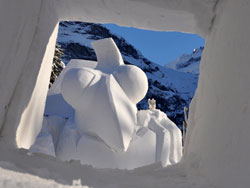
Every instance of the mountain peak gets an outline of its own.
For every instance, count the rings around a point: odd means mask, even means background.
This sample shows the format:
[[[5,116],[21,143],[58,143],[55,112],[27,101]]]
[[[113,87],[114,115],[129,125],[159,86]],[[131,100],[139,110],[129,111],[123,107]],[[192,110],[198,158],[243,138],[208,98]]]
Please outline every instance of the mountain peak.
[[[204,50],[204,47],[202,46],[198,48],[195,48],[192,53],[188,54],[183,54],[175,60],[166,64],[165,67],[168,68],[178,71],[182,72],[195,74],[199,74],[199,70],[200,62],[203,50]]]

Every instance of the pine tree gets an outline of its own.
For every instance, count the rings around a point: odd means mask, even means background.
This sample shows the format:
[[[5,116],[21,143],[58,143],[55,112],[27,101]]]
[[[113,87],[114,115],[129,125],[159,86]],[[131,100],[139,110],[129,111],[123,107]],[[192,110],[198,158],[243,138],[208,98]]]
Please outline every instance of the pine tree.
[[[50,88],[52,84],[53,84],[55,80],[59,75],[63,69],[64,69],[65,65],[61,60],[61,56],[63,55],[63,51],[58,44],[56,44],[56,48],[55,49],[53,61],[52,66],[52,70],[50,78],[49,88]]]

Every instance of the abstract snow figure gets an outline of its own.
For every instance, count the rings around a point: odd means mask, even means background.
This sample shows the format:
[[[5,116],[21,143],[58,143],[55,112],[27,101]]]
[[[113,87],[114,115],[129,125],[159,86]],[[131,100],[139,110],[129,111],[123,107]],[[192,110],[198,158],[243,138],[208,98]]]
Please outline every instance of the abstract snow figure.
[[[131,65],[129,66],[124,64],[119,51],[112,39],[104,39],[93,42],[93,45],[98,59],[98,63],[95,69],[86,68],[70,69],[65,75],[62,82],[61,89],[62,95],[67,103],[69,103],[75,110],[75,122],[78,128],[89,135],[96,137],[105,143],[107,146],[116,151],[126,151],[133,136],[136,123],[136,114],[137,110],[135,104],[144,97],[147,91],[147,79],[145,73],[137,67]],[[136,90],[141,85],[142,90]],[[98,119],[94,114],[98,114]],[[132,80],[133,76],[136,77]],[[115,72],[114,75],[111,73]]]
[[[54,119],[50,117],[59,116],[63,117],[67,120],[60,131],[59,135],[54,133],[54,129],[45,129],[44,134],[40,134],[41,138],[38,136],[37,141],[33,147],[35,152],[44,151],[48,154],[54,155],[63,160],[69,160],[73,159],[80,160],[82,164],[88,164],[98,168],[113,168],[130,169],[159,162],[164,166],[176,163],[180,160],[181,154],[181,133],[175,124],[169,120],[165,114],[158,110],[155,110],[155,99],[152,100],[152,106],[151,110],[137,111],[136,104],[145,97],[148,87],[147,77],[143,71],[137,67],[132,65],[125,65],[117,47],[112,39],[108,38],[93,42],[92,44],[96,53],[98,62],[89,62],[82,60],[71,60],[52,86],[48,94],[48,99],[50,103],[47,103],[45,113],[50,116],[46,117],[47,127],[57,124]],[[55,153],[51,152],[51,144],[49,150],[43,149],[45,141],[43,135],[50,136],[54,143]],[[58,104],[53,104],[52,100],[60,103]],[[61,125],[60,117],[57,121]],[[60,109],[60,104],[64,109]]]
[[[182,154],[182,137],[181,132],[177,126],[167,117],[167,115],[159,110],[140,110],[142,111],[138,111],[137,115],[138,121],[138,126],[146,127],[148,129],[152,131],[156,134],[156,146],[155,150],[156,162],[161,162],[163,167],[172,164],[174,164],[180,161]],[[145,143],[147,142],[145,139]]]

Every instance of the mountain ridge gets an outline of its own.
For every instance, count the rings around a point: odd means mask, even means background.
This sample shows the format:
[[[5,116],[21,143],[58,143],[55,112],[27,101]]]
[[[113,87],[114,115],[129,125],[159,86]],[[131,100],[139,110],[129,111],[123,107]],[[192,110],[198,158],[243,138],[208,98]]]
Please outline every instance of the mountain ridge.
[[[199,74],[200,70],[199,69],[202,53],[204,49],[204,47],[202,46],[199,48],[194,49],[192,53],[188,54],[184,54],[178,57],[177,59],[166,64],[165,67],[168,68],[178,71],[183,72],[195,74]]]

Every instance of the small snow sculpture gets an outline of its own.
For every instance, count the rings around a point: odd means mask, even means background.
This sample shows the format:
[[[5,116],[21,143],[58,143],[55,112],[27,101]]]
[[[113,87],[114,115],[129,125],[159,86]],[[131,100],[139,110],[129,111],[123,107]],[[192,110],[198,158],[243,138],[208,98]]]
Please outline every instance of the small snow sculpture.
[[[138,126],[147,127],[148,129],[153,131],[156,135],[155,161],[157,162],[159,161],[164,166],[171,165],[169,164],[174,164],[180,161],[182,154],[182,137],[181,132],[177,126],[168,118],[166,114],[157,109],[155,110],[144,110],[138,111],[137,115],[138,121]],[[145,143],[147,142],[145,139]]]
[[[181,135],[180,131],[177,127],[164,113],[159,110],[155,110],[155,99],[150,100],[151,105],[150,110],[137,111],[136,104],[146,96],[148,85],[146,74],[136,66],[130,65],[125,65],[117,47],[112,39],[110,38],[96,41],[92,43],[97,56],[98,61],[90,65],[82,60],[72,60],[57,79],[50,89],[48,99],[51,103],[47,103],[46,110],[47,117],[45,118],[46,126],[50,123],[57,124],[55,121],[55,116],[67,117],[67,120],[59,134],[55,134],[56,127],[53,129],[46,128],[47,132],[39,135],[43,138],[38,138],[33,147],[35,152],[40,150],[64,160],[80,160],[82,164],[88,164],[98,168],[113,168],[130,169],[159,162],[164,166],[179,162],[181,155]],[[55,151],[51,148],[54,145],[46,143],[43,135],[50,138],[54,143]],[[45,144],[48,144],[49,149],[43,149]],[[60,101],[59,104],[53,104],[53,101]],[[62,122],[60,118],[57,118],[58,124]]]
[[[149,109],[151,110],[155,110],[156,108],[156,101],[153,97],[152,99],[148,99]]]

